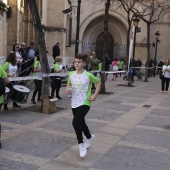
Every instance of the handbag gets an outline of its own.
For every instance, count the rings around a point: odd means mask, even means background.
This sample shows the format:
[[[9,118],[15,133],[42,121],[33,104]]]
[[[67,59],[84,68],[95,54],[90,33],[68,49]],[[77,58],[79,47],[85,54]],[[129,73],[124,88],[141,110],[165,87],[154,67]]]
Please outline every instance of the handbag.
[[[161,73],[159,76],[159,77],[162,81],[164,77],[164,73]]]

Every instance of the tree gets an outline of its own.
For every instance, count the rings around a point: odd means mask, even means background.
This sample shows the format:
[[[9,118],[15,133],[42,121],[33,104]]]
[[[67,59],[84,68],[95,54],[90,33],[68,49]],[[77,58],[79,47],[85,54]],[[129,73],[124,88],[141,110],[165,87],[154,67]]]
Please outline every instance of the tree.
[[[105,69],[105,60],[107,48],[107,46],[108,40],[107,42],[108,36],[108,24],[109,12],[110,4],[110,0],[107,0],[105,6],[105,12],[104,27],[104,44],[103,48],[102,63],[102,67],[101,82],[101,93],[104,94],[106,93],[105,88],[105,71],[104,73]]]
[[[39,48],[39,53],[41,66],[43,74],[42,89],[42,99],[47,96],[49,96],[50,78],[50,70],[48,62],[47,57],[46,51],[45,38],[43,30],[40,19],[36,4],[35,0],[27,0],[27,1],[29,5],[33,20],[33,24],[35,28],[37,36],[38,42],[37,41]],[[42,108],[43,106],[43,100],[42,101]]]
[[[133,9],[136,4],[136,1],[132,0],[119,0],[120,5],[121,4],[120,8],[122,6],[124,10],[127,14],[128,28],[127,34],[126,49],[126,57],[127,61],[126,65],[128,69],[128,65],[131,63],[128,63],[129,59],[129,50],[130,40],[130,36],[132,21],[134,17],[134,15],[131,10]]]
[[[162,12],[163,12],[166,7],[168,3],[168,1],[167,0],[159,2],[161,1],[157,0],[151,0],[149,1],[139,1],[139,4],[140,8],[134,8],[133,7],[132,12],[136,15],[147,24],[147,63],[147,67],[149,66],[150,56],[150,32],[151,24],[152,24],[160,19],[160,16]],[[146,81],[148,81],[148,69],[146,69],[145,80]]]

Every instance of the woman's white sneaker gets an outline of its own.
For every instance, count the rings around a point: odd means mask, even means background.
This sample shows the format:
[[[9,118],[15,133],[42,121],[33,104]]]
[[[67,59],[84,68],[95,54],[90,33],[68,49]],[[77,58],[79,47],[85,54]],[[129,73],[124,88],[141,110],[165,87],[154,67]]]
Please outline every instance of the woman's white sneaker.
[[[88,138],[85,144],[87,149],[90,148],[91,144],[95,137],[95,135],[91,134],[91,138],[89,140]]]
[[[87,151],[86,146],[84,143],[80,143],[79,146],[80,157],[82,158],[86,156],[87,155]]]

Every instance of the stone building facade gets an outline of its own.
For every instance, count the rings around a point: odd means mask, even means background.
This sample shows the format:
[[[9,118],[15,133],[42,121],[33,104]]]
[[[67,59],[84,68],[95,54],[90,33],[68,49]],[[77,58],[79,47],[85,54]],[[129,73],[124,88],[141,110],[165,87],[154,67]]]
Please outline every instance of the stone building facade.
[[[0,38],[1,36],[0,41],[0,56],[4,57],[6,55],[7,45],[7,12],[9,7],[8,7],[6,2],[2,1],[0,1]]]
[[[67,0],[36,0],[37,6],[45,33],[46,43],[46,47],[49,52],[48,55],[52,56],[52,47],[57,42],[61,42],[61,54],[64,58],[64,64],[72,62],[75,54],[76,27],[77,19],[77,0],[71,0],[73,8],[70,14],[65,14],[61,11],[70,7]],[[3,46],[0,46],[0,56],[6,56],[11,50],[14,43],[18,42],[19,44],[23,41],[29,44],[30,40],[36,42],[37,37],[33,26],[31,14],[26,0],[2,0],[3,4],[10,6],[10,11],[7,18],[5,14],[0,16],[0,26],[1,28],[0,33],[2,38],[0,42]],[[100,3],[82,0],[81,1],[80,25],[79,42],[79,52],[90,54],[92,51],[96,51],[99,58],[101,57],[103,40],[104,34],[103,35],[104,27],[104,18],[105,4],[100,2]],[[127,21],[126,14],[123,9],[118,9],[114,6],[111,6],[110,9],[108,47],[108,53],[112,59],[116,57],[118,58],[126,58],[126,40],[128,24]],[[151,26],[151,43],[156,41],[154,35],[156,31],[160,31],[160,39],[161,41],[158,45],[158,51],[157,58],[158,60],[168,58],[170,59],[170,53],[169,49],[170,41],[170,11],[164,11],[161,16],[159,21],[158,21]],[[147,39],[146,32],[146,24],[142,21],[139,22],[139,27],[141,27],[141,32],[137,34],[136,57],[140,57],[144,64],[147,55],[146,50],[146,43]],[[155,52],[155,47],[151,46],[151,58],[154,58]],[[73,23],[70,31],[68,22],[69,23]],[[68,33],[71,31],[71,37]],[[69,44],[68,42],[69,38],[71,38]],[[2,12],[7,14],[7,11]]]

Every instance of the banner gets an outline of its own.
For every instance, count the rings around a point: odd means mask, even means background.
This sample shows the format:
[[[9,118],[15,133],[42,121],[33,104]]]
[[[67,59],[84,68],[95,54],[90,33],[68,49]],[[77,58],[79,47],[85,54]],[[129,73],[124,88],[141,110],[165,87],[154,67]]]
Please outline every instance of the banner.
[[[134,36],[135,31],[135,27],[134,24],[132,28],[129,36],[130,36],[130,40],[129,51],[129,57],[128,66],[128,70],[129,72],[130,61],[132,58],[133,54],[133,50]]]

